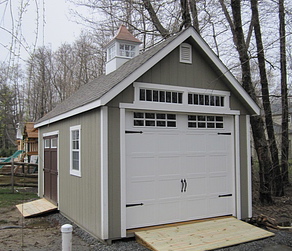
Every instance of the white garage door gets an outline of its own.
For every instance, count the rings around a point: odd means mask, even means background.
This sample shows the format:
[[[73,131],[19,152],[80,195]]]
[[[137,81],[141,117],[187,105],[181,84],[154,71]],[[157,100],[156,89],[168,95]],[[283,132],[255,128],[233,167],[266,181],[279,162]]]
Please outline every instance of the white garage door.
[[[233,157],[234,149],[233,120],[232,116],[225,116],[194,114],[178,114],[155,112],[127,111],[126,116],[126,195],[127,229],[196,219],[224,215],[234,214],[235,206],[234,181],[234,162]]]

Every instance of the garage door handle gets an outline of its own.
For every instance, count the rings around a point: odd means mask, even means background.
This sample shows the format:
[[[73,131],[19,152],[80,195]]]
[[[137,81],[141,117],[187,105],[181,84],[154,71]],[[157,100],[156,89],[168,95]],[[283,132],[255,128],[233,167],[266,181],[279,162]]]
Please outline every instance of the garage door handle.
[[[181,186],[182,184],[181,188],[181,192],[184,192],[184,182],[182,178],[181,180]]]
[[[187,186],[187,182],[185,178],[184,181],[184,185],[185,183],[184,192],[186,192]]]

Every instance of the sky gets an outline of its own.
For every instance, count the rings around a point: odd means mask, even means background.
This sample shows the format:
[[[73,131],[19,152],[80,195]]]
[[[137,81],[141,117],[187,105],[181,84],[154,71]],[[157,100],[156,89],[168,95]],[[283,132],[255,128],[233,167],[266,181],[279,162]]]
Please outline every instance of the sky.
[[[22,45],[20,52],[22,61],[26,59],[30,56],[26,51],[32,49],[37,37],[37,46],[41,46],[43,45],[50,46],[55,51],[62,43],[66,42],[71,43],[78,37],[82,29],[82,25],[75,22],[72,20],[74,19],[70,13],[70,8],[76,8],[73,4],[69,3],[68,0],[5,0],[0,2],[0,61],[7,61],[9,58],[9,50],[12,39],[11,32],[17,34],[20,29],[13,29],[13,21],[16,28],[17,24],[21,2],[25,3],[29,3],[25,8],[26,12],[24,14],[21,22],[21,32],[18,33],[17,37],[20,38],[19,34],[22,33],[23,36],[21,40]],[[18,49],[15,50],[18,55]],[[37,2],[38,7],[35,6]]]

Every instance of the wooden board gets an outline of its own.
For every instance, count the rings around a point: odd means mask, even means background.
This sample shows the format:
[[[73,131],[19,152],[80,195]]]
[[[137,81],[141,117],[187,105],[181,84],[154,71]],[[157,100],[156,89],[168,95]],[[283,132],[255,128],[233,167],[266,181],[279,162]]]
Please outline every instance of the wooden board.
[[[274,234],[239,220],[233,217],[228,217],[224,218],[219,218],[212,220],[207,220],[207,221],[175,226],[135,232],[137,240],[151,250],[158,251],[179,251],[181,250],[188,251],[211,250],[234,245],[255,240],[274,236]]]
[[[38,215],[53,211],[57,210],[57,206],[46,200],[47,199],[42,198],[37,200],[21,204],[15,206],[17,207],[17,208],[24,217],[29,217]]]

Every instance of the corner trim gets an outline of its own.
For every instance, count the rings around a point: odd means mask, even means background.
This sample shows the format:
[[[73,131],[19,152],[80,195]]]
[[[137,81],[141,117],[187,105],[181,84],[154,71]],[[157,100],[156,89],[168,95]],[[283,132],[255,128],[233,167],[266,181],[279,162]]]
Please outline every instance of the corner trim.
[[[100,129],[101,137],[100,135],[101,141],[101,171],[100,169],[101,175],[100,174],[101,178],[100,184],[101,194],[100,193],[101,199],[101,220],[100,218],[101,226],[101,236],[103,240],[108,239],[108,184],[108,107],[105,106],[101,108],[101,116],[100,125],[101,131]]]

